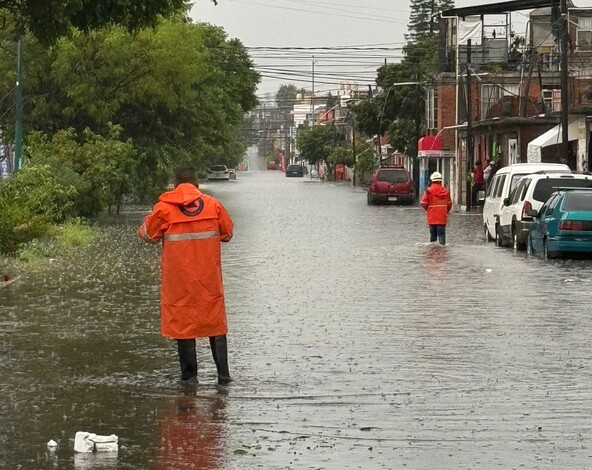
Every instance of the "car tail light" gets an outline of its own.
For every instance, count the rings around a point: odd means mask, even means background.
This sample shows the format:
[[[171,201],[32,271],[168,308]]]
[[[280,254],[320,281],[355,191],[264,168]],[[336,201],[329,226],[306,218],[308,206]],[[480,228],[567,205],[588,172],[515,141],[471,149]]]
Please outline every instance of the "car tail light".
[[[573,231],[582,231],[586,229],[584,227],[585,225],[584,221],[570,220],[564,220],[560,222],[559,227],[560,230]]]
[[[527,215],[528,211],[532,210],[532,204],[529,202],[531,201],[525,201],[523,205],[522,212],[522,219],[526,219],[531,218],[531,217]]]

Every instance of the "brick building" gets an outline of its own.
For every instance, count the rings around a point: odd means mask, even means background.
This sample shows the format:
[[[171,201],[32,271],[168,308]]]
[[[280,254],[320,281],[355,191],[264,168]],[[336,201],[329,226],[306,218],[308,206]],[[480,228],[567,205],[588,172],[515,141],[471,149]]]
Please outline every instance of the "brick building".
[[[568,163],[573,170],[589,171],[588,158],[591,142],[590,135],[592,115],[592,47],[592,8],[577,8],[568,0],[570,29],[569,66],[569,155],[561,155],[561,86],[557,2],[552,0],[515,0],[494,4],[454,9],[444,12],[440,19],[440,52],[439,69],[433,90],[428,91],[428,117],[433,116],[433,132],[440,136],[443,149],[452,151],[454,158],[449,179],[454,201],[461,206],[466,204],[467,176],[476,160],[496,159],[501,167],[513,163],[542,161]],[[531,8],[526,37],[517,36],[512,28],[512,13]],[[472,159],[467,144],[470,139],[472,143]]]

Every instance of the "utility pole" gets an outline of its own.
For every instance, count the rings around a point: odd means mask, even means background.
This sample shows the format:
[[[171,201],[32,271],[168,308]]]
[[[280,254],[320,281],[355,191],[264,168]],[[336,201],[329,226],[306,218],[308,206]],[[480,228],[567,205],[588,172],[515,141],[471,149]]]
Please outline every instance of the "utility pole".
[[[312,125],[314,125],[315,121],[315,109],[314,105],[315,97],[315,65],[314,54],[312,57],[312,88],[311,105]]]
[[[15,172],[19,171],[21,165],[23,130],[23,60],[24,38],[22,34],[18,39],[17,48],[17,74],[15,96],[15,130],[14,153],[14,164],[13,171]]]
[[[357,158],[356,151],[355,128],[355,117],[354,113],[350,110],[349,112],[351,117],[352,133],[352,147],[353,165],[352,184],[355,188],[356,184],[356,168]]]
[[[561,0],[560,4],[561,32],[561,73],[560,77],[561,85],[561,118],[562,140],[561,151],[563,158],[569,161],[569,137],[568,128],[569,122],[568,118],[569,112],[568,72],[568,49],[569,29],[567,5],[567,0]]]
[[[466,205],[468,211],[472,208],[472,191],[470,174],[472,169],[473,153],[472,118],[472,103],[471,80],[471,39],[467,39],[467,68],[466,75],[467,91],[466,95],[467,103],[467,128],[466,151]]]

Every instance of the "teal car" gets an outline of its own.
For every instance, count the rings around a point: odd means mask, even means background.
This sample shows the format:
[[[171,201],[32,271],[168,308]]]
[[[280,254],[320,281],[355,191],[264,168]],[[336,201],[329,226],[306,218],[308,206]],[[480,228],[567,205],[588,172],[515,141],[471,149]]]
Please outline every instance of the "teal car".
[[[552,194],[539,211],[529,211],[528,215],[533,216],[533,222],[529,229],[527,244],[527,251],[531,254],[542,254],[545,259],[556,257],[563,254],[592,254],[592,188],[557,188],[560,189]]]

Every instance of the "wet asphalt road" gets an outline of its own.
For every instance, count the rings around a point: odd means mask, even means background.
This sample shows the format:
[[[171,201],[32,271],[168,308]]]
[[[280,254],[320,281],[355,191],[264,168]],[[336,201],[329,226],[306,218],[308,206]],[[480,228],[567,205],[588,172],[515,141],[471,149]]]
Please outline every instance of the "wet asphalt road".
[[[367,206],[364,192],[346,185],[313,182],[308,178],[285,178],[280,172],[252,171],[239,173],[236,181],[202,185],[225,204],[235,221],[235,237],[224,249],[223,258],[229,320],[230,367],[236,382],[226,393],[215,388],[215,372],[206,341],[199,341],[199,385],[191,389],[178,384],[176,346],[159,336],[158,300],[159,248],[140,243],[134,231],[148,207],[128,208],[124,216],[105,221],[105,236],[93,246],[30,271],[0,293],[0,468],[12,469],[446,469],[592,469],[592,311],[590,304],[592,261],[578,260],[545,261],[484,243],[478,214],[452,214],[445,247],[428,245],[424,211],[416,206]],[[79,430],[120,436],[119,454],[74,455],[73,437]],[[49,438],[60,443],[55,453],[46,449]]]

